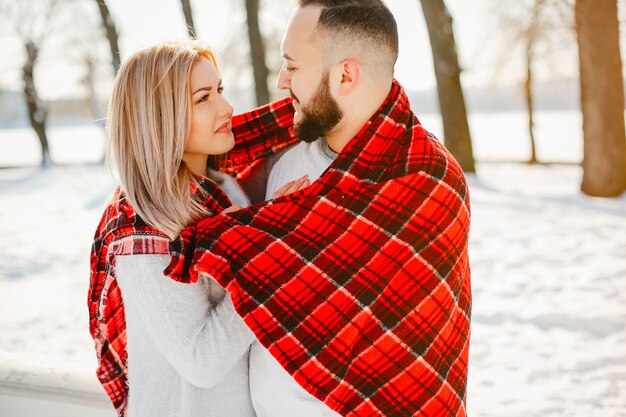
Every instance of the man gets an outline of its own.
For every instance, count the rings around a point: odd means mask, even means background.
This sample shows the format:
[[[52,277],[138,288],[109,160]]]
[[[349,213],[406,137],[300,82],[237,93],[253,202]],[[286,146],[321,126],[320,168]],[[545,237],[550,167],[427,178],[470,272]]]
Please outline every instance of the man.
[[[183,232],[180,251],[165,273],[180,281],[194,281],[199,273],[208,273],[231,292],[235,306],[264,347],[252,346],[250,370],[252,400],[259,416],[375,415],[466,416],[465,406],[471,296],[467,243],[469,228],[469,197],[463,172],[446,149],[420,126],[400,85],[392,77],[398,49],[397,30],[392,14],[379,0],[300,0],[283,40],[282,50],[285,61],[277,86],[290,92],[295,110],[293,129],[304,142],[288,150],[274,166],[268,180],[267,194],[286,181],[308,174],[314,182],[310,187],[290,195],[225,216],[205,220]],[[239,123],[234,133],[250,130],[269,136],[284,135],[289,124],[272,125],[272,109]]]
[[[393,66],[397,58],[398,48],[397,33],[393,17],[388,11],[381,8],[356,8],[362,15],[354,15],[352,10],[339,10],[326,19],[331,30],[318,31],[317,26],[323,6],[338,2],[318,1],[301,1],[300,6],[292,15],[281,46],[284,63],[279,75],[277,87],[288,91],[294,100],[295,116],[295,132],[303,141],[286,152],[273,166],[268,178],[265,200],[284,184],[307,175],[313,182],[328,168],[346,144],[361,128],[376,110],[388,94],[393,77]],[[339,415],[298,385],[269,352],[257,341],[252,346],[250,353],[250,384],[253,403],[258,417],[323,416]],[[367,38],[359,36],[360,45],[350,44],[354,37],[335,33],[333,19],[341,21],[349,12],[354,23],[367,22],[372,33],[382,38],[378,48],[369,49]],[[346,94],[337,96],[340,103],[330,94],[331,70],[323,67],[326,62],[342,62],[332,73],[333,81],[340,77],[339,86]],[[342,108],[351,109],[349,118],[343,118]],[[353,51],[353,59],[344,61],[347,51]],[[370,63],[366,68],[361,63]],[[334,48],[329,47],[332,41]]]

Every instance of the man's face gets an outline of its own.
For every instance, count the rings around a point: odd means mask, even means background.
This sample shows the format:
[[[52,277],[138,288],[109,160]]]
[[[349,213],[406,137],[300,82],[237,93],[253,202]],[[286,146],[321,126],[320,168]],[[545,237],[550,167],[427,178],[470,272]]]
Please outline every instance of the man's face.
[[[329,132],[341,119],[341,112],[337,103],[331,94],[329,82],[329,73],[323,69],[322,55],[318,45],[313,41],[312,37],[321,11],[319,7],[308,6],[303,8],[297,8],[291,18],[281,46],[284,61],[277,84],[279,89],[288,90],[294,100],[295,114],[295,129],[299,137],[307,141],[312,141]]]
[[[294,122],[294,128],[296,135],[304,141],[309,143],[314,141],[321,136],[326,136],[341,120],[343,115],[336,101],[330,94],[329,81],[329,73],[327,70],[323,75],[318,87],[311,98],[306,105],[302,105],[300,110],[301,116]]]

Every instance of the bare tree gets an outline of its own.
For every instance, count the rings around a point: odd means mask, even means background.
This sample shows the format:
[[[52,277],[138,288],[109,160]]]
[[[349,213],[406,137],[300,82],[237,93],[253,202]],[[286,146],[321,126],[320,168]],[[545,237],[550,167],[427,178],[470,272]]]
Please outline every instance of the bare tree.
[[[624,121],[624,89],[619,41],[619,32],[616,0],[576,0],[575,14],[579,48],[584,140],[583,178],[581,187],[583,192],[591,196],[612,197],[622,194],[626,188],[626,135]]]
[[[452,18],[443,0],[420,0],[430,39],[437,84],[439,103],[442,115],[446,146],[457,160],[465,172],[475,172],[475,167],[469,125],[467,119],[467,113],[460,78],[461,73],[453,30],[453,23]]]
[[[194,23],[191,2],[190,0],[181,0],[181,3],[187,27],[188,35],[190,39],[196,39],[197,36]]]
[[[35,80],[35,73],[42,46],[53,30],[53,19],[59,4],[57,0],[40,1],[28,0],[0,0],[0,16],[11,26],[23,45],[25,54],[25,61],[22,68],[23,91],[28,111],[30,123],[40,142],[42,155],[41,165],[45,167],[52,164],[46,129],[48,112],[46,103],[40,98]]]
[[[104,28],[111,52],[111,62],[113,69],[115,75],[121,65],[121,61],[119,45],[119,34],[114,20],[111,14],[106,0],[95,0],[98,6],[101,18],[103,28]]]
[[[528,124],[531,149],[531,155],[529,163],[534,164],[538,162],[536,148],[536,144],[534,130],[534,113],[533,82],[533,66],[535,47],[540,28],[539,22],[542,8],[545,4],[545,0],[535,0],[531,7],[531,17],[527,28],[522,31],[525,42],[525,52],[526,76],[524,82],[524,92],[528,115]]]
[[[255,85],[256,101],[259,106],[267,103],[270,99],[269,91],[267,82],[268,76],[268,71],[265,59],[265,52],[264,41],[259,28],[259,0],[245,0],[249,42],[250,46],[250,54],[253,68]]]
[[[75,68],[81,68],[81,74],[74,94],[80,94],[84,103],[83,114],[90,119],[90,124],[100,128],[103,139],[106,135],[106,99],[110,93],[115,75],[111,68],[109,43],[101,30],[94,30],[94,27],[100,29],[101,16],[99,11],[94,8],[92,0],[65,0],[69,2],[71,13],[66,13],[72,18],[72,30],[59,33],[59,41],[54,54],[55,59],[62,59]],[[106,151],[106,140],[103,140],[102,155],[100,161],[104,162]]]
[[[106,126],[105,109],[101,105],[98,97],[96,85],[97,83],[97,75],[99,63],[96,57],[92,54],[88,53],[84,53],[82,57],[82,65],[85,71],[83,77],[81,77],[80,82],[86,91],[86,98],[93,122],[102,129],[102,133],[106,136]],[[106,152],[107,148],[105,139],[103,142],[102,155],[101,153],[100,163],[104,163],[106,158]]]
[[[103,129],[104,127],[103,111],[102,109],[96,91],[96,75],[98,62],[91,54],[85,54],[83,57],[83,67],[85,68],[85,72],[80,81],[87,93],[87,97],[86,98],[89,104],[90,112],[92,116]]]
[[[26,56],[26,61],[22,68],[23,89],[28,109],[29,119],[31,126],[38,136],[41,145],[42,153],[42,165],[47,166],[51,164],[49,145],[46,132],[46,127],[48,115],[47,105],[40,99],[36,86],[34,76],[34,71],[39,55],[40,49],[34,41],[29,40],[25,42]]]
[[[528,116],[528,130],[530,142],[531,154],[528,163],[538,163],[535,129],[534,71],[537,62],[553,55],[553,49],[566,49],[573,44],[572,30],[573,24],[572,4],[570,0],[527,0],[511,3],[494,0],[495,13],[498,24],[498,32],[502,34],[502,60],[511,62],[518,49],[523,56],[524,68],[523,92]],[[504,67],[501,63],[494,66],[500,70]],[[542,49],[543,54],[538,50]]]
[[[264,61],[268,71],[267,82],[269,93],[269,101],[274,100],[285,96],[286,92],[278,90],[276,83],[284,59],[280,49],[280,43],[293,8],[288,4],[281,2],[261,1],[259,7],[259,20],[262,21],[263,33]],[[243,13],[243,8],[230,4],[231,10],[229,14],[232,27],[241,27],[241,30],[233,30],[225,34],[225,45],[222,49],[221,57],[225,65],[229,63],[252,62],[249,39],[246,39],[246,17]],[[239,101],[240,108],[248,108],[256,104],[256,94],[251,99],[247,98],[249,92],[247,88],[238,90],[242,85],[247,84],[249,76],[254,82],[253,73],[253,66],[235,65],[229,65],[227,88],[228,94],[236,91],[236,96],[230,96],[232,100]],[[259,104],[265,104],[262,100]]]

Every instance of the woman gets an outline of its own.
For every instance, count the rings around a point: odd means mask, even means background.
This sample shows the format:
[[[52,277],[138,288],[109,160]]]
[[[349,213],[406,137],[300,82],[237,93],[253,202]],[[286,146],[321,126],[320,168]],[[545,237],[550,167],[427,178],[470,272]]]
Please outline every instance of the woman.
[[[162,275],[170,260],[170,243],[184,227],[204,217],[234,210],[250,202],[234,179],[218,171],[219,162],[235,144],[231,128],[232,106],[224,99],[216,56],[210,49],[195,41],[166,42],[137,52],[122,65],[116,79],[108,116],[111,159],[117,167],[121,184],[106,209],[95,236],[91,259],[91,281],[89,293],[90,325],[99,360],[98,376],[119,415],[134,417],[149,416],[254,416],[248,384],[248,353],[254,336],[234,309],[229,294],[208,277],[192,285],[175,282]],[[307,178],[286,184],[273,198],[309,185]]]

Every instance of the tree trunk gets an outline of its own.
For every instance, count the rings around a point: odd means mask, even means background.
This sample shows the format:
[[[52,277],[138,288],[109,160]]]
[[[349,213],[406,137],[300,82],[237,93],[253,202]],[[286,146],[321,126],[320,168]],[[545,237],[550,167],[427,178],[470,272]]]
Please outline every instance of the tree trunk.
[[[534,43],[533,39],[529,39],[526,51],[527,75],[524,84],[524,91],[528,113],[529,133],[531,148],[531,157],[529,161],[530,164],[535,164],[538,162],[536,152],[536,145],[534,133],[534,113],[533,92],[532,88],[533,76],[532,63],[533,65],[533,49]]]
[[[583,192],[591,196],[612,197],[620,195],[626,188],[626,135],[624,121],[624,95],[622,67],[619,45],[619,33],[616,0],[577,0],[575,10],[580,62],[581,93],[584,139],[583,177],[581,188]]]
[[[81,80],[82,83],[87,91],[87,95],[86,99],[89,105],[89,109],[95,123],[101,128],[103,133],[106,134],[106,121],[104,113],[99,103],[95,85],[96,83],[96,66],[97,64],[93,56],[87,53],[83,58],[83,61],[85,69],[85,75]],[[106,158],[106,151],[107,145],[106,140],[103,142],[102,155],[100,159],[100,163],[104,163]]]
[[[52,163],[50,156],[49,146],[46,133],[47,110],[45,105],[38,96],[34,81],[34,70],[38,55],[38,47],[32,42],[28,42],[25,46],[27,58],[22,70],[24,89],[24,93],[29,115],[29,119],[31,126],[37,135],[41,145],[42,157],[41,165],[45,167]]]
[[[110,13],[106,0],[95,0],[98,5],[104,29],[105,29],[111,52],[112,58],[112,64],[115,75],[120,67],[121,62],[119,46],[119,38],[115,23]]]
[[[460,79],[460,69],[453,31],[452,18],[447,9],[443,0],[420,0],[429,35],[430,40],[437,83],[439,102],[443,121],[445,141],[446,146],[457,160],[465,172],[475,172],[475,166],[466,109]]]
[[[104,115],[97,97],[96,88],[96,66],[97,64],[92,56],[86,55],[83,62],[85,67],[85,75],[82,80],[81,80],[87,91],[87,96],[86,98],[89,104],[89,110],[94,120],[100,127],[105,128]]]
[[[267,81],[268,75],[268,71],[265,60],[265,55],[263,39],[259,29],[258,17],[259,7],[259,0],[246,0],[246,6],[248,33],[255,83],[256,103],[260,106],[269,102],[269,91]]]
[[[181,0],[181,2],[186,23],[189,38],[196,39],[195,24],[194,26],[192,9],[190,0]]]

